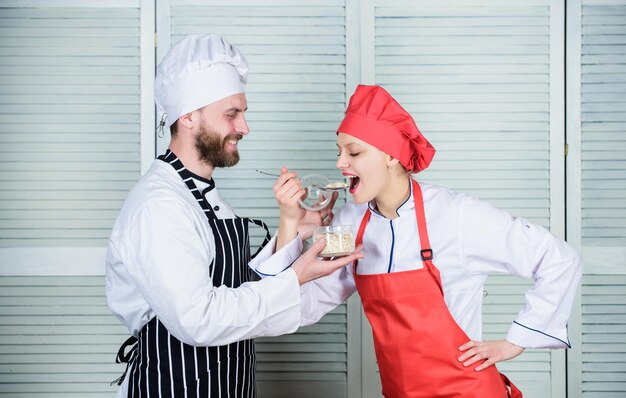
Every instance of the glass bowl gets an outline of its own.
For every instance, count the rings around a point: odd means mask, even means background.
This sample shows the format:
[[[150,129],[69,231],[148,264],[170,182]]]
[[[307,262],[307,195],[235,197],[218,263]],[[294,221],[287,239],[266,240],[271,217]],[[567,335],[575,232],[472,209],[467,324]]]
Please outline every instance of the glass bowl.
[[[355,244],[352,232],[352,227],[349,225],[337,225],[333,226],[317,227],[314,232],[313,237],[313,242],[323,237],[326,241],[326,246],[319,255],[322,257],[333,257],[347,255],[353,252],[355,248]]]
[[[332,196],[332,191],[325,188],[330,184],[329,178],[321,175],[313,174],[305,176],[301,179],[302,185],[306,192],[304,196],[298,200],[298,203],[305,209],[313,211],[319,211],[328,205]]]

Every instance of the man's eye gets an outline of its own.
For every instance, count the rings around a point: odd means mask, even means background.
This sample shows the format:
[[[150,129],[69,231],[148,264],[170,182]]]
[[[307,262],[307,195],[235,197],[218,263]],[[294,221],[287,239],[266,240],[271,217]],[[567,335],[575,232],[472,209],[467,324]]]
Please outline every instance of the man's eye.
[[[227,114],[226,117],[230,119],[232,119],[236,117],[236,115],[234,114]]]
[[[357,152],[355,153],[349,153],[349,156],[355,157],[361,154],[359,153],[361,152]]]

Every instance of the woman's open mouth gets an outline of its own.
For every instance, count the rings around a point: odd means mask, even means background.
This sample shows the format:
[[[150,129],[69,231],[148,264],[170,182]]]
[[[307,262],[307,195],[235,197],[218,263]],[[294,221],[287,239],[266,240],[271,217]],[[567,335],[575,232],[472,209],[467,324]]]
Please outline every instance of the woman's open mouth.
[[[360,182],[360,178],[358,176],[352,175],[347,175],[346,177],[348,178],[349,182],[349,192],[352,194],[356,191],[358,187]]]

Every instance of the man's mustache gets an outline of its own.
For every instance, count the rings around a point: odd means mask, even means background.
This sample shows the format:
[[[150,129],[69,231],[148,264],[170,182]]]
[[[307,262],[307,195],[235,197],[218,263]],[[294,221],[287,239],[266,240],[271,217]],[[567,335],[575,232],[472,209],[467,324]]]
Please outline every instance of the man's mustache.
[[[242,139],[243,138],[243,134],[237,133],[235,134],[230,134],[225,137],[223,141],[224,143],[229,140],[236,140],[238,141]]]

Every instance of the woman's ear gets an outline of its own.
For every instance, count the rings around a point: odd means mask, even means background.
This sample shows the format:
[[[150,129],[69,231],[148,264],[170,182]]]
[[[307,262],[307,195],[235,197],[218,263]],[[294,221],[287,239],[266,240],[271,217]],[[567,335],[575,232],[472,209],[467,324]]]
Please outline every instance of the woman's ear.
[[[386,154],[386,163],[389,168],[393,167],[399,163],[399,160],[390,155]]]

